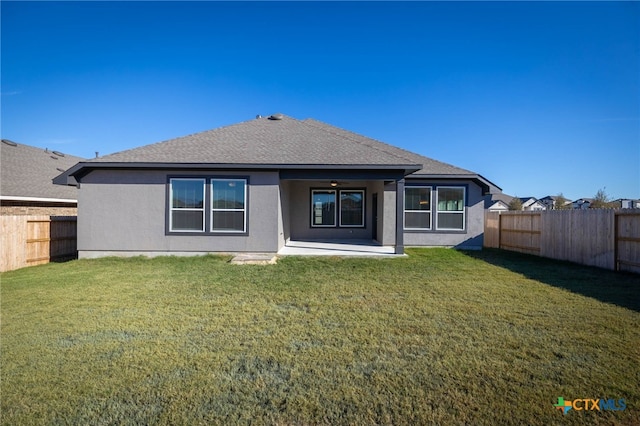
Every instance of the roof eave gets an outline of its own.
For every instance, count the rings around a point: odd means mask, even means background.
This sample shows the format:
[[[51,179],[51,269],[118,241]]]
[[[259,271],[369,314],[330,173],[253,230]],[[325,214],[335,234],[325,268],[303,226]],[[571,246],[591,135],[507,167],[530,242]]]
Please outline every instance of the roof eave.
[[[37,202],[41,202],[62,203],[77,203],[77,199],[48,198],[46,197],[32,197],[18,196],[4,195],[0,197],[0,201],[16,201]]]
[[[423,165],[417,164],[309,164],[233,163],[185,163],[163,162],[80,162],[63,173],[53,179],[53,183],[59,185],[68,185],[73,186],[77,185],[80,179],[92,170],[101,169],[105,170],[112,169],[143,169],[194,170],[231,169],[246,170],[250,169],[261,170],[289,170],[294,169],[325,170],[329,169],[340,170],[403,170],[406,176],[421,169]]]
[[[69,169],[52,179],[52,183],[56,185],[71,186],[77,186],[77,181],[75,177],[76,173],[78,173],[84,167],[82,166],[83,162],[80,162],[73,166]]]
[[[501,188],[486,178],[479,174],[472,173],[468,174],[463,174],[460,173],[456,174],[411,174],[408,178],[447,179],[468,179],[473,181],[477,183],[482,187],[483,191],[483,196],[491,192],[492,188],[499,189],[497,190],[502,191],[502,188]]]

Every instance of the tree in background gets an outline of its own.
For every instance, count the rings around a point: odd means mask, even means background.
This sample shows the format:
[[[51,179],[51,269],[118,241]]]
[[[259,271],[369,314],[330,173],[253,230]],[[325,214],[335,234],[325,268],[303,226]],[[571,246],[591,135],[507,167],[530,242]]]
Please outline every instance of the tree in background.
[[[514,197],[509,203],[508,207],[510,211],[519,211],[523,210],[523,205],[521,201],[518,197]]]
[[[590,206],[590,208],[610,208],[612,207],[611,203],[611,199],[605,191],[606,187],[598,190],[596,194],[593,199],[593,201]]]
[[[562,192],[556,196],[555,200],[554,209],[557,210],[563,210],[570,209],[571,207],[570,200],[569,200],[565,197],[564,196]]]

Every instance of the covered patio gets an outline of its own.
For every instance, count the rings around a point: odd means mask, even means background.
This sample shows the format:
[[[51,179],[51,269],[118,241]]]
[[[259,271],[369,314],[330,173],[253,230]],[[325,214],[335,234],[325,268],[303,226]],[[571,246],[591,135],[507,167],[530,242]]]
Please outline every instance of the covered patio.
[[[347,170],[341,168],[300,170],[290,169],[280,171],[280,215],[278,255],[304,255],[313,250],[313,255],[352,254],[373,255],[400,254],[404,251],[402,221],[404,185],[404,177],[410,170],[400,169],[395,165],[362,168],[352,167]]]

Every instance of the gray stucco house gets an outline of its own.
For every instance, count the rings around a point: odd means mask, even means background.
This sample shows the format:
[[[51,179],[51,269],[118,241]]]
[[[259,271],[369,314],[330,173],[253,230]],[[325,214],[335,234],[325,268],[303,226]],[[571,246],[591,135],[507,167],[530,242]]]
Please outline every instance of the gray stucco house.
[[[395,247],[395,253],[402,253],[405,246],[444,246],[475,249],[483,246],[484,194],[497,187],[479,174],[447,164],[311,119],[300,120],[277,114],[267,118],[261,118],[80,162],[53,180],[55,184],[78,186],[78,249],[80,258],[114,255],[192,254],[218,252],[276,252],[290,241],[335,240],[341,241],[358,240]]]

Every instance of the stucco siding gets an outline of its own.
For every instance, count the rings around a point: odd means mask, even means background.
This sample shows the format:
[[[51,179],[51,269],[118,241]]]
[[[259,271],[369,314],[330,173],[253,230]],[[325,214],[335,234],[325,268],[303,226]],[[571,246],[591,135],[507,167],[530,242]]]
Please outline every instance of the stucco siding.
[[[289,181],[280,181],[279,194],[278,219],[278,249],[282,248],[290,238],[290,220]]]
[[[430,185],[434,187],[443,186],[464,186],[466,190],[465,223],[465,229],[462,231],[439,231],[435,229],[435,219],[433,222],[433,230],[429,231],[404,231],[404,243],[406,247],[415,246],[440,246],[473,249],[478,249],[482,248],[484,228],[484,201],[481,187],[472,181],[457,180],[453,181],[448,180],[434,181],[407,179],[407,187],[411,184],[417,184]],[[433,199],[433,204],[437,201]]]
[[[289,181],[289,197],[290,239],[295,240],[318,240],[341,239],[372,239],[373,233],[372,194],[381,191],[381,182],[375,181],[351,181],[347,183],[341,182],[339,187],[331,188],[326,181],[295,181]],[[365,189],[365,227],[311,227],[311,193],[312,189],[334,189],[338,191],[346,189]]]
[[[184,172],[148,171],[144,170],[116,171],[96,170],[83,178],[79,193],[78,248],[81,257],[90,257],[89,252],[231,252],[256,251],[275,252],[278,248],[278,204],[278,174],[274,172],[244,172],[230,171]],[[167,197],[167,184],[169,176],[229,176],[247,177],[249,181],[247,197],[247,235],[171,235],[166,233]]]
[[[384,245],[396,245],[396,183],[391,183],[384,186],[384,193],[382,210],[383,212],[382,241],[379,241]]]

